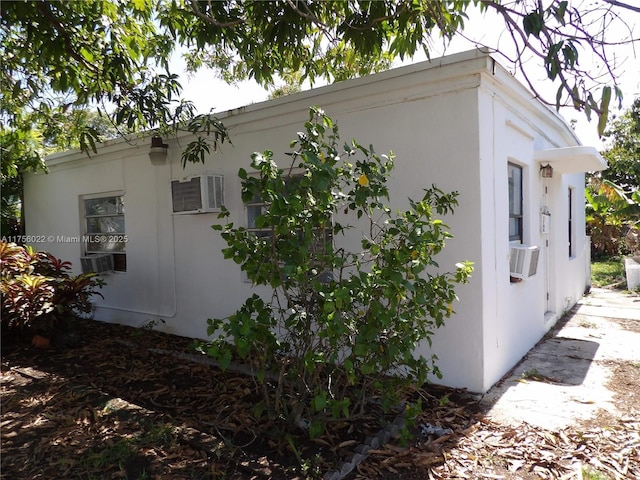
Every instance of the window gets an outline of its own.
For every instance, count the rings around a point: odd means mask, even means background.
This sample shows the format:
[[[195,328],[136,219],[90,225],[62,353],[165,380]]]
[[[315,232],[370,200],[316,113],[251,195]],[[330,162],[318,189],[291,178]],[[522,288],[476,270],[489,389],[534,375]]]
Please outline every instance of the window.
[[[245,202],[246,214],[247,230],[257,237],[266,239],[270,239],[272,234],[272,226],[261,225],[259,218],[268,211],[270,203],[266,202],[259,194]],[[309,254],[313,256],[318,255],[325,251],[332,242],[331,218],[325,228],[316,227],[313,223],[305,226],[311,226],[311,231],[307,230],[307,234],[311,233],[311,239],[312,245]],[[295,174],[285,178],[285,190],[288,195],[294,192],[303,178],[303,174]],[[332,278],[332,274],[326,272],[319,277],[321,281],[330,281]],[[304,237],[303,229],[291,231],[302,241]]]
[[[247,229],[258,237],[267,237],[271,236],[271,226],[264,227],[257,224],[257,218],[267,212],[269,204],[257,193],[251,200],[245,203],[247,215]],[[302,178],[302,174],[295,174],[285,178],[285,187],[287,191],[295,190],[295,183],[299,183]]]
[[[574,221],[573,217],[574,195],[574,189],[569,187],[568,192],[568,241],[569,257],[572,258],[575,256],[574,248],[575,250],[574,241]]]
[[[270,227],[266,228],[261,228],[258,226],[256,221],[258,217],[267,212],[268,205],[261,197],[260,195],[256,195],[249,201],[245,203],[247,215],[247,229],[255,235],[259,237],[267,237],[271,235]]]
[[[522,243],[523,239],[523,208],[522,167],[509,162],[508,167],[509,202],[509,241],[517,241]]]
[[[114,271],[126,271],[126,247],[127,239],[125,228],[125,212],[123,196],[118,195],[83,198],[84,214],[84,245],[86,254],[112,253],[114,261]]]

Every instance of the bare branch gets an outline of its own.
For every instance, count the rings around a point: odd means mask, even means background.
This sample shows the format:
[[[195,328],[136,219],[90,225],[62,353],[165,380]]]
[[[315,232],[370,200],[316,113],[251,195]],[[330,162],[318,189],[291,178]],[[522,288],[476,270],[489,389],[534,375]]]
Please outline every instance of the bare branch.
[[[310,21],[320,29],[329,39],[331,43],[335,43],[335,38],[331,32],[328,29],[325,23],[323,22],[307,8],[306,8],[308,13],[303,12],[302,10],[298,8],[297,3],[292,0],[287,0],[287,2],[292,9],[299,15],[304,18]],[[306,7],[306,3],[302,4]]]
[[[631,10],[640,13],[640,7],[634,6],[615,0],[604,0],[604,2],[609,4],[615,6]]]
[[[191,11],[199,18],[212,25],[216,27],[223,28],[228,28],[232,27],[246,23],[246,19],[240,19],[228,22],[219,22],[214,18],[204,13],[200,8],[198,4],[197,0],[188,0],[191,7]]]
[[[545,104],[558,106],[572,106],[578,109],[585,109],[601,114],[600,108],[589,93],[590,87],[586,85],[585,80],[601,85],[611,83],[617,86],[616,59],[609,58],[607,47],[632,44],[638,40],[633,38],[633,29],[619,13],[614,11],[611,5],[593,9],[583,13],[574,8],[567,11],[571,18],[564,23],[560,18],[556,24],[553,20],[553,16],[549,16],[537,33],[525,32],[522,26],[528,12],[526,5],[520,5],[521,10],[517,10],[495,0],[481,0],[483,5],[496,11],[503,19],[517,53],[515,59],[509,59],[508,55],[498,49],[499,53],[512,62],[514,66],[523,76],[525,81],[535,96]],[[539,94],[529,76],[522,58],[527,52],[544,63],[551,79],[560,83],[555,104],[546,100]],[[602,63],[603,69],[595,72],[579,67],[577,53],[571,57],[564,51],[568,46],[583,47]],[[628,33],[623,39],[608,40],[612,31],[621,39],[621,31],[613,27],[612,22],[622,23]],[[544,15],[554,10],[545,10],[541,0],[537,0],[531,7],[539,14]],[[616,95],[620,94],[616,86]]]

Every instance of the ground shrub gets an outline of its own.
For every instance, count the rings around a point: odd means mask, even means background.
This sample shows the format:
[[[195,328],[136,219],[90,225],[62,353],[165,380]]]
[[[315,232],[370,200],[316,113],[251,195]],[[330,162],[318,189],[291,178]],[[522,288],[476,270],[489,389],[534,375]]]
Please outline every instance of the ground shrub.
[[[226,368],[234,357],[251,361],[264,391],[263,402],[256,408],[286,422],[288,428],[306,428],[312,436],[322,433],[325,422],[356,415],[371,407],[372,399],[385,409],[394,407],[410,387],[424,383],[429,373],[440,375],[433,358],[415,357],[415,347],[425,339],[430,342],[434,331],[453,313],[454,285],[466,282],[472,270],[470,262],[458,263],[453,272],[442,272],[434,258],[452,236],[440,217],[452,213],[457,201],[457,192],[445,193],[432,186],[404,212],[392,212],[387,205],[389,198],[387,180],[393,167],[393,155],[379,155],[354,141],[339,148],[338,127],[321,110],[311,109],[309,122],[291,145],[290,161],[285,168],[278,167],[270,150],[252,155],[251,173],[241,168],[242,198],[252,211],[250,228],[227,225],[215,225],[228,245],[223,256],[236,262],[255,285],[270,286],[274,294],[270,300],[253,294],[230,318],[209,320],[209,335],[217,335],[206,350]],[[345,248],[345,231],[363,231],[358,248],[351,252]],[[227,218],[230,212],[224,211],[220,218]]]
[[[12,243],[0,242],[1,275],[0,290],[2,295],[1,308],[1,322],[4,331],[25,330],[49,330],[62,328],[78,315],[89,313],[92,309],[91,296],[101,294],[96,290],[104,284],[94,273],[83,274],[75,276],[70,274],[71,263],[59,259],[47,252],[39,252],[28,246],[24,247]]]

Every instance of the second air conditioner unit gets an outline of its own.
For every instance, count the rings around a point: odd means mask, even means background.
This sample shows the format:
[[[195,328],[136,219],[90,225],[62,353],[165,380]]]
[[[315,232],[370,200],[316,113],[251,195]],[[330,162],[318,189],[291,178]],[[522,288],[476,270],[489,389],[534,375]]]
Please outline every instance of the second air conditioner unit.
[[[512,245],[510,248],[510,257],[509,261],[510,265],[510,276],[519,279],[526,279],[536,275],[540,249],[536,246],[518,245]]]
[[[95,254],[81,257],[80,256],[82,272],[85,273],[101,273],[110,272],[114,270],[113,254]]]

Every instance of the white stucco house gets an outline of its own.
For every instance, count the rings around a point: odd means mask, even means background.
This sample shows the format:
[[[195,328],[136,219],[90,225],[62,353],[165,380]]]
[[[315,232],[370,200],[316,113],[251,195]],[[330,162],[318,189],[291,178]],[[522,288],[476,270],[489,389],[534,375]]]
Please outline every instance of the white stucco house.
[[[436,259],[443,269],[453,269],[456,262],[467,259],[476,263],[471,283],[458,287],[457,313],[435,334],[433,352],[421,346],[422,354],[437,353],[444,384],[483,393],[502,377],[554,324],[581,297],[588,283],[588,241],[585,235],[584,200],[584,172],[606,169],[606,163],[594,148],[582,146],[571,128],[552,110],[543,105],[486,52],[470,51],[256,104],[219,114],[234,145],[225,144],[203,164],[181,166],[180,155],[189,135],[166,140],[168,159],[158,166],[150,163],[150,138],[128,142],[119,139],[105,143],[91,158],[75,150],[48,157],[49,173],[30,174],[25,179],[25,215],[27,234],[42,242],[33,245],[74,263],[75,272],[81,272],[81,257],[111,252],[115,271],[105,274],[104,300],[96,300],[95,319],[137,325],[152,320],[164,319],[160,327],[171,333],[206,339],[206,319],[230,316],[252,292],[237,264],[222,258],[221,249],[227,246],[211,225],[218,222],[216,210],[222,202],[231,212],[230,221],[237,225],[247,224],[247,208],[242,202],[237,169],[248,166],[252,152],[268,149],[282,155],[308,116],[308,107],[318,105],[339,124],[342,140],[356,139],[364,145],[373,144],[378,152],[392,151],[397,155],[390,185],[393,208],[407,206],[407,197],[422,198],[422,189],[434,183],[442,190],[461,192],[455,215],[445,219],[455,237]],[[96,243],[96,234],[113,237]]]

